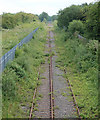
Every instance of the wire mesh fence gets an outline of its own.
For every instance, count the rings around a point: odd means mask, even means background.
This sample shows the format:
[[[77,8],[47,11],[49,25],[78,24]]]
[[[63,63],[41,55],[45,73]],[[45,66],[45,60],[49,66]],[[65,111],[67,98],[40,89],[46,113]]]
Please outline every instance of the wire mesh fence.
[[[33,31],[20,42],[6,53],[5,52],[5,56],[4,54],[0,59],[0,75],[2,73],[8,62],[13,60],[15,56],[15,54],[16,48],[20,48],[22,45],[26,43],[32,39],[33,35],[38,29],[37,27],[34,31]]]

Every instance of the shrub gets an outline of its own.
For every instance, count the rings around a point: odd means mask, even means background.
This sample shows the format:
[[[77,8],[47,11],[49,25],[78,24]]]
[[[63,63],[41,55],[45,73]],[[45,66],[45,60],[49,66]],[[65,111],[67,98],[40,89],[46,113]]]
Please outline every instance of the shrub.
[[[2,90],[3,96],[6,96],[3,98],[7,99],[8,98],[9,99],[15,98],[16,94],[16,82],[14,82],[18,79],[14,71],[10,71],[10,69],[8,69],[4,72],[6,72],[6,74],[3,74],[2,79],[2,85],[3,83]],[[7,97],[7,98],[6,98],[6,97]]]
[[[7,13],[3,13],[2,18],[2,27],[6,29],[10,29],[16,27],[14,26],[19,25],[23,23],[29,23],[37,20],[37,16],[34,15],[30,13],[29,13],[20,12],[15,14]]]
[[[16,63],[14,62],[13,62],[7,66],[10,70],[11,69],[15,72],[18,77],[18,78],[22,78],[26,76],[24,69]]]
[[[22,49],[16,48],[15,55],[16,58],[22,54],[23,53]]]
[[[2,27],[6,29],[10,29],[15,27],[16,25],[16,24],[15,20],[14,15],[8,14],[4,14],[2,17]]]
[[[77,31],[82,34],[83,32],[84,34],[84,27],[83,23],[79,20],[73,20],[73,21],[69,23],[68,30],[70,32],[73,34],[74,33]]]

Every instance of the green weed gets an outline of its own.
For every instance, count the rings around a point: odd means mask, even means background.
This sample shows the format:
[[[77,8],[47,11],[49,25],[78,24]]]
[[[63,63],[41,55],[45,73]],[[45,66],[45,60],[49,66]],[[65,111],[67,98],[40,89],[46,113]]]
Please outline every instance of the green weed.
[[[3,118],[15,118],[13,117],[22,118],[27,118],[29,115],[29,109],[31,105],[33,99],[32,99],[34,91],[37,86],[41,84],[39,80],[37,79],[38,77],[38,70],[42,63],[43,64],[45,62],[44,49],[45,44],[46,40],[46,33],[47,31],[44,23],[41,23],[40,28],[41,26],[42,30],[39,29],[36,33],[35,32],[34,39],[31,39],[31,41],[24,45],[23,45],[21,49],[19,49],[17,48],[16,52],[16,56],[14,60],[15,61],[9,62],[9,63],[2,74],[3,77],[2,82],[2,89],[3,97],[2,101],[3,107],[2,106],[3,115],[2,113]],[[26,108],[24,112],[22,109],[22,105],[23,105],[28,108],[27,109]],[[13,36],[11,32],[11,37]],[[35,99],[35,105],[36,103],[37,99],[36,101]],[[31,26],[32,24],[28,25]],[[36,27],[38,25],[37,23]],[[41,98],[40,96],[39,99]],[[24,27],[26,27],[25,25]],[[21,34],[23,34],[22,32]],[[27,33],[28,35],[28,32]],[[8,40],[9,42],[9,39]],[[41,69],[40,70],[41,72]]]
[[[97,63],[98,59],[98,50],[97,46],[98,42],[95,40],[87,40],[90,41],[85,44],[83,44],[83,42],[77,38],[72,36],[73,37],[69,37],[68,33],[67,33],[62,30],[56,29],[55,32],[56,33],[55,36],[56,50],[58,54],[57,63],[58,64],[60,64],[56,66],[63,69],[61,70],[64,70],[64,67],[67,71],[67,73],[65,76],[66,80],[67,78],[69,79],[75,96],[76,96],[76,100],[78,104],[82,118],[93,118],[98,117],[98,76],[98,67]],[[65,36],[67,37],[64,37]]]

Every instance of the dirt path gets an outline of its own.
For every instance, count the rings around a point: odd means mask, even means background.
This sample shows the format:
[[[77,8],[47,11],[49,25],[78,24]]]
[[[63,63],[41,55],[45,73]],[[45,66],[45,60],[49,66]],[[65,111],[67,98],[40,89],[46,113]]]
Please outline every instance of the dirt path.
[[[52,56],[52,63],[53,79],[53,87],[54,93],[53,91],[54,95],[54,114],[55,118],[76,118],[77,114],[76,113],[76,109],[75,109],[72,97],[70,94],[70,90],[66,80],[63,76],[64,72],[62,71],[57,67],[55,67],[59,64],[56,63],[57,55],[55,47],[54,39],[54,35],[52,31],[50,31],[50,35],[51,47],[52,52],[56,55]],[[47,59],[45,63],[42,67],[43,67],[44,73],[40,74],[42,75],[40,76],[44,78],[41,80],[42,83],[38,89],[38,93],[42,95],[42,97],[38,102],[37,100],[38,104],[37,110],[38,109],[39,110],[34,112],[35,116],[35,118],[50,118],[50,104],[49,87],[49,65]],[[49,44],[48,40],[46,46],[46,51],[44,52],[48,52]]]

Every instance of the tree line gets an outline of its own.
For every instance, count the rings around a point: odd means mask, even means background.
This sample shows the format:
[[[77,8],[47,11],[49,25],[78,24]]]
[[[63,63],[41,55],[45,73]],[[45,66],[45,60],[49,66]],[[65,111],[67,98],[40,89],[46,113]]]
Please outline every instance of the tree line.
[[[28,22],[29,24],[29,22],[36,21],[37,18],[38,17],[30,13],[29,13],[20,12],[15,14],[7,13],[3,13],[2,18],[2,28],[9,29],[13,28],[18,25],[22,24],[20,23],[24,23]]]
[[[48,21],[52,21],[57,20],[57,15],[49,16],[48,13],[44,12],[42,12],[39,16],[39,20],[40,18],[41,22],[45,20]]]
[[[44,22],[49,21],[53,21],[57,19],[57,15],[49,16],[46,12],[42,12],[40,15],[36,15],[29,13],[19,12],[15,14],[9,13],[3,13],[2,16],[2,26],[1,24],[2,28],[7,29],[9,29],[14,28],[14,27],[23,23],[29,23],[33,21],[39,20],[39,18],[41,22],[44,21]],[[0,19],[1,21],[1,16]]]
[[[22,23],[36,21],[34,20],[40,19],[41,23],[43,20],[44,22],[57,20],[59,22],[57,23],[60,28],[64,28],[67,32],[68,31],[73,34],[73,33],[77,31],[78,33],[83,35],[84,33],[84,36],[95,39],[99,39],[99,28],[100,30],[99,23],[100,22],[99,15],[100,7],[100,2],[96,2],[94,3],[90,3],[89,5],[86,3],[85,3],[81,5],[73,5],[69,7],[64,8],[64,9],[59,11],[58,14],[58,15],[49,16],[48,13],[44,12],[43,11],[40,15],[36,15],[29,13],[20,12],[15,14],[7,13],[3,13],[2,18],[2,28],[9,29],[13,28],[18,25]]]
[[[58,25],[60,28],[64,28],[67,31],[69,31],[73,33],[76,31],[77,31],[81,34],[86,34],[89,38],[98,39],[99,39],[99,21],[100,23],[99,14],[100,9],[99,5],[100,7],[100,2],[96,2],[94,3],[90,3],[89,5],[86,3],[85,3],[81,5],[73,5],[69,7],[67,7],[64,9],[59,11],[58,14]]]

